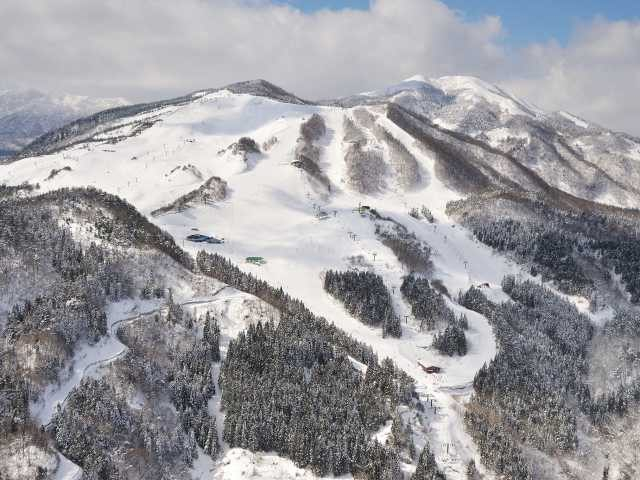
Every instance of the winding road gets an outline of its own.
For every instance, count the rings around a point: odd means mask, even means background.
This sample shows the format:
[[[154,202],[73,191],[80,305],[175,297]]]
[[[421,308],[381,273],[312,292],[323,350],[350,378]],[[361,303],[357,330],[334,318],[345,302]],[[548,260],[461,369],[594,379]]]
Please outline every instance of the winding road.
[[[59,406],[63,409],[73,389],[81,383],[83,379],[89,376],[91,372],[120,358],[127,353],[128,347],[117,338],[117,330],[121,325],[133,323],[154,314],[162,312],[166,308],[164,305],[157,308],[135,314],[118,320],[110,324],[107,333],[100,347],[96,345],[90,350],[85,353],[85,357],[102,352],[109,352],[107,356],[92,361],[85,366],[57,389],[50,392],[48,396],[52,396],[53,400],[40,406],[35,415],[40,419],[42,426],[46,428],[50,426],[54,413]],[[77,480],[82,478],[82,469],[58,451],[58,468],[55,476],[55,480]],[[178,304],[183,307],[211,304],[227,300],[232,297],[216,298],[222,291],[231,287],[225,286],[217,290],[209,297],[189,300]],[[118,349],[117,353],[113,354],[114,347]],[[63,400],[56,400],[55,397],[61,398],[64,394]]]

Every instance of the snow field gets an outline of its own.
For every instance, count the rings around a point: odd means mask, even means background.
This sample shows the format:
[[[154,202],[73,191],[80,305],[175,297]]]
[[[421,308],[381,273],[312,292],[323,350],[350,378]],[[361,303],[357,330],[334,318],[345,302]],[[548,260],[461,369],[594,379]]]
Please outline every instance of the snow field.
[[[206,179],[215,174],[228,182],[229,198],[210,206],[198,205],[181,213],[162,215],[153,220],[194,256],[200,249],[224,255],[245,270],[302,300],[315,313],[325,317],[354,337],[372,346],[381,358],[389,357],[416,380],[416,389],[426,409],[424,425],[414,417],[417,448],[429,441],[439,464],[451,480],[464,479],[464,465],[473,457],[480,467],[479,456],[463,425],[464,405],[472,390],[472,381],[477,370],[495,355],[496,347],[491,328],[484,316],[465,310],[456,303],[457,294],[473,285],[489,284],[483,290],[493,300],[505,299],[499,285],[504,275],[520,273],[519,267],[473,239],[469,232],[452,222],[444,213],[447,202],[461,197],[436,179],[433,159],[414,144],[414,139],[380,114],[377,121],[408,148],[421,165],[423,184],[412,192],[396,188],[374,196],[354,194],[346,188],[342,123],[346,109],[285,104],[268,99],[220,92],[204,95],[190,104],[153,113],[164,121],[117,144],[82,143],[63,152],[0,166],[0,182],[40,181],[42,190],[92,185],[125,198],[146,215],[203,183],[193,171],[174,168],[191,165]],[[465,357],[443,357],[430,347],[434,332],[421,332],[399,290],[403,276],[409,273],[376,237],[373,222],[354,210],[361,204],[376,208],[381,215],[393,218],[431,246],[434,267],[431,276],[442,281],[451,295],[450,308],[467,315],[470,327],[468,332],[469,352]],[[351,257],[361,255],[372,270],[382,276],[392,295],[394,309],[403,321],[403,338],[382,338],[380,330],[366,326],[349,315],[342,306],[323,291],[322,274],[329,269],[348,269]],[[112,306],[109,315],[110,335],[97,345],[80,349],[67,379],[49,391],[43,404],[34,407],[43,424],[49,421],[54,409],[85,374],[98,375],[98,366],[122,353],[122,347],[111,331],[116,321],[135,321],[137,314],[159,306],[124,303]],[[213,478],[274,478],[313,477],[277,456],[233,449],[226,452]],[[322,147],[321,166],[331,181],[332,192],[319,192],[309,182],[305,172],[291,166],[300,124],[313,113],[321,114],[327,125],[327,134],[319,143]],[[197,312],[212,308],[222,315],[223,353],[229,340],[260,315],[276,315],[244,294],[226,292],[214,301],[197,297],[189,307]],[[278,140],[269,150],[246,161],[226,148],[244,135],[260,144],[276,136]],[[223,245],[192,244],[183,239],[194,231],[226,239]],[[434,213],[436,224],[419,221],[407,215],[410,208],[424,205]],[[203,454],[193,470],[194,478],[204,478],[214,465]],[[418,364],[442,366],[442,374],[428,376]],[[68,165],[73,169],[44,182],[47,172]],[[261,267],[244,262],[247,256],[263,256],[268,262]],[[220,424],[223,420],[216,394],[210,405]],[[314,214],[319,207],[330,215],[321,221]],[[531,107],[515,102],[504,109]],[[184,302],[196,295],[192,291],[179,299]],[[452,79],[450,89],[459,88]]]

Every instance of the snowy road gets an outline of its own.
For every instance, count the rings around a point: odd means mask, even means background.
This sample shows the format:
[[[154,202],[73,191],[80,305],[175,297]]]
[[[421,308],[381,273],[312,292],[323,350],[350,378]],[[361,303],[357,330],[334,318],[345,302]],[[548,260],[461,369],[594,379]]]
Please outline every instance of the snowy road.
[[[58,405],[62,405],[70,393],[85,377],[102,366],[112,362],[126,354],[128,348],[117,339],[117,328],[121,325],[134,322],[162,311],[163,306],[161,306],[121,318],[123,312],[132,302],[128,300],[110,306],[108,317],[108,333],[97,344],[83,346],[74,357],[71,376],[62,384],[49,387],[43,396],[46,401],[32,405],[33,412],[43,425],[48,425]],[[182,307],[208,304],[219,301],[223,301],[227,298],[215,298],[226,286],[217,291],[209,298],[194,299],[180,303]],[[140,307],[137,303],[133,308],[125,313],[131,313]],[[144,302],[145,305],[152,302]]]
[[[144,318],[161,312],[165,308],[156,301],[142,301],[126,300],[109,306],[107,318],[108,326],[107,335],[96,344],[83,346],[74,356],[70,376],[61,384],[49,387],[43,395],[41,401],[31,406],[34,417],[38,419],[43,426],[49,426],[58,406],[63,407],[65,402],[72,391],[85,377],[94,376],[99,368],[116,360],[126,354],[129,348],[117,339],[117,328],[121,325],[134,322]],[[55,480],[77,480],[82,477],[82,471],[80,467],[58,452],[59,462],[55,475]],[[219,294],[229,287],[225,286],[215,291],[210,297],[202,298],[195,298],[179,303],[183,307],[195,306],[227,301],[230,297],[217,298]],[[139,308],[147,309],[138,313]],[[148,307],[153,304],[153,308]]]

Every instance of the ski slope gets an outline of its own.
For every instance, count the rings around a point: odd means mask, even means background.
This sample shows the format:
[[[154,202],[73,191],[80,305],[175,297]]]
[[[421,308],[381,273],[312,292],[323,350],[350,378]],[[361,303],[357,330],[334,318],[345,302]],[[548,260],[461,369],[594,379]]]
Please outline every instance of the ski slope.
[[[0,183],[40,182],[41,191],[78,186],[93,186],[125,198],[170,234],[193,256],[201,249],[222,254],[244,269],[301,299],[315,314],[322,315],[359,340],[371,345],[380,357],[389,357],[416,380],[416,388],[428,412],[429,430],[416,442],[419,449],[428,439],[441,467],[451,480],[464,479],[464,467],[472,457],[480,465],[478,453],[463,426],[464,404],[472,392],[472,381],[477,370],[495,355],[496,347],[490,325],[484,317],[454,303],[459,291],[488,283],[484,290],[490,298],[503,299],[500,283],[505,274],[520,272],[517,266],[473,239],[469,232],[452,222],[444,213],[447,202],[461,197],[436,179],[433,158],[415,146],[413,139],[372,108],[380,123],[413,154],[420,164],[422,182],[417,189],[407,192],[390,182],[386,191],[373,196],[354,193],[345,183],[343,116],[353,114],[349,109],[287,104],[264,98],[221,91],[200,96],[188,105],[167,107],[144,116],[161,120],[139,134],[115,143],[106,142],[82,143],[55,154],[21,160],[9,165],[0,165]],[[389,249],[381,244],[375,234],[373,222],[355,210],[360,204],[373,206],[381,215],[393,218],[431,246],[433,253],[433,279],[440,279],[451,294],[451,308],[467,315],[470,327],[468,332],[469,352],[465,357],[443,357],[431,348],[432,332],[421,332],[400,292],[401,279],[408,273]],[[381,329],[370,328],[349,315],[341,305],[324,292],[322,276],[329,269],[345,270],[350,267],[350,257],[363,256],[368,268],[382,276],[392,294],[395,311],[404,320],[402,338],[382,338]],[[321,140],[321,167],[332,183],[331,192],[322,191],[310,181],[306,173],[291,165],[301,123],[315,112],[326,121],[327,133]],[[212,205],[196,205],[182,212],[150,217],[150,213],[198,187],[212,175],[227,181],[229,193],[225,199]],[[49,420],[55,407],[79,380],[79,373],[99,356],[102,360],[118,353],[118,346],[109,339],[90,352],[82,350],[71,378],[58,389],[50,392],[45,403],[36,409],[43,424]],[[266,478],[285,469],[291,477],[303,475],[290,464],[264,469],[256,463],[273,461],[268,455],[259,457],[233,450],[224,457],[222,470],[213,478],[240,478],[247,468]],[[260,145],[277,137],[272,147],[258,155],[250,155],[247,161],[227,148],[243,136],[250,136]],[[224,245],[196,244],[183,240],[195,231],[225,239]],[[427,206],[437,219],[435,223],[417,220],[407,214],[411,207]],[[442,374],[427,375],[418,364],[442,366]],[[263,256],[267,262],[263,267],[244,262],[247,256]],[[201,464],[194,475],[200,475],[212,465]],[[50,171],[70,167],[46,181]],[[317,210],[328,212],[325,220],[317,219]],[[126,134],[128,126],[124,126],[110,135]],[[382,147],[386,159],[390,153]]]

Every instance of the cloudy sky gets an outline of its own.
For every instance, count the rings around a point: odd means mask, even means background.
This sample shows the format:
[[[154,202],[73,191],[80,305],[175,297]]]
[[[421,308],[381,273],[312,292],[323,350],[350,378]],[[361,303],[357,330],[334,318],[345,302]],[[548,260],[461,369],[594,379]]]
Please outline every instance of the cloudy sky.
[[[305,98],[316,99],[355,93],[390,84],[418,73],[432,78],[451,74],[474,75],[495,83],[547,109],[564,109],[609,127],[640,135],[640,5],[637,0],[542,0],[535,2],[500,0],[266,0],[0,0],[0,85],[11,88],[29,88],[102,97],[121,96],[133,101],[157,99],[252,78],[265,78]]]

